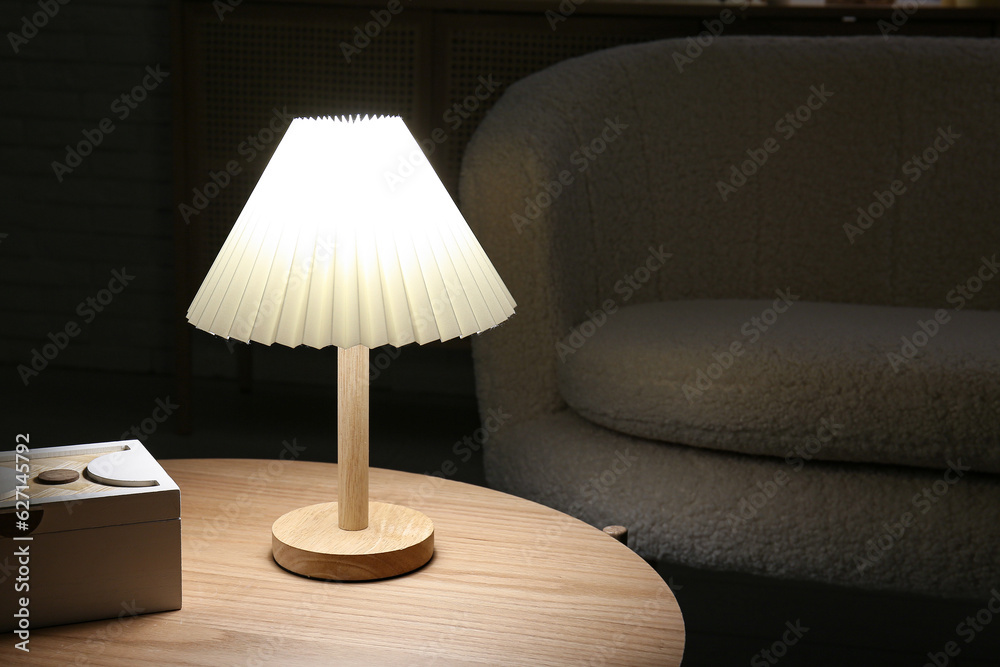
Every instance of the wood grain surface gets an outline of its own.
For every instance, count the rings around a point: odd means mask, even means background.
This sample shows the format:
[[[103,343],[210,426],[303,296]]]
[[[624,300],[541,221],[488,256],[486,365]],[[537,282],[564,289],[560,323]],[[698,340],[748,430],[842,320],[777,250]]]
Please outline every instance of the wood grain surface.
[[[361,530],[368,526],[369,498],[369,351],[366,346],[358,345],[348,349],[338,348],[338,448],[339,476],[338,497],[340,528],[344,530]]]
[[[134,665],[138,664],[237,665],[679,665],[683,651],[685,627],[670,589],[642,559],[602,531],[538,504],[482,488],[438,478],[371,469],[371,500],[407,505],[428,514],[435,526],[435,554],[426,566],[402,577],[372,582],[325,582],[298,577],[280,568],[271,557],[270,527],[277,517],[297,507],[335,499],[337,472],[334,464],[282,460],[163,460],[162,465],[182,489],[184,602],[180,611],[132,616],[124,600],[122,618],[31,631],[30,655],[14,649],[15,636],[3,635],[0,663],[42,665]]]

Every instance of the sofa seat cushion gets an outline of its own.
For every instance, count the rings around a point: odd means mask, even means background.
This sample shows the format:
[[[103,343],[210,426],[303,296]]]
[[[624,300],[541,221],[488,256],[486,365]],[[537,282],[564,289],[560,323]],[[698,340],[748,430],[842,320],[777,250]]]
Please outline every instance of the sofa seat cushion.
[[[984,472],[1000,472],[1000,313],[805,302],[779,290],[777,300],[696,300],[650,303],[626,307],[606,315],[595,313],[558,344],[560,390],[565,402],[583,418],[621,433],[690,446],[781,457],[796,466],[814,459],[942,467],[952,462]]]
[[[1000,476],[967,474],[932,502],[922,497],[923,491],[954,477],[946,471],[910,467],[814,461],[797,469],[776,458],[743,455],[640,439],[593,425],[568,409],[539,418],[503,424],[484,444],[487,479],[492,487],[563,511],[596,526],[628,525],[630,546],[645,558],[716,570],[745,572],[786,579],[941,596],[977,598],[1000,582]],[[886,526],[908,510],[916,517],[895,548],[871,550],[872,540],[885,540]],[[770,486],[772,496],[761,495]]]

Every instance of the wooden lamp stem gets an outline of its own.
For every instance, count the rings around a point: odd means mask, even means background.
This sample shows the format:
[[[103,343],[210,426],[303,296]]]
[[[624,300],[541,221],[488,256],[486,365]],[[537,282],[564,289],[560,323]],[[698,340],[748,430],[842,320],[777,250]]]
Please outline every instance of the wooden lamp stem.
[[[369,349],[362,344],[348,349],[338,348],[338,461],[339,481],[338,486],[339,528],[352,531],[367,529],[369,521]]]
[[[432,521],[419,511],[399,505],[369,501],[369,348],[359,345],[338,352],[338,501],[317,504],[295,509],[279,517],[272,526],[272,553],[277,564],[294,573],[319,579],[360,581],[388,578],[411,572],[429,562],[434,550],[434,527]]]

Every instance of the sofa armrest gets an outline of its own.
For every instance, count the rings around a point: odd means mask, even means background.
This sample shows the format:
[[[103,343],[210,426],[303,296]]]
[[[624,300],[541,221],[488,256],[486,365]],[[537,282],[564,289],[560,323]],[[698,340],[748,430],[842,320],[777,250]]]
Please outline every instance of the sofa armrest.
[[[460,185],[460,198],[464,215],[519,306],[514,316],[500,328],[474,337],[473,345],[480,409],[503,408],[518,421],[561,409],[564,404],[558,392],[553,341],[565,335],[574,318],[571,304],[578,300],[565,276],[559,250],[559,232],[565,234],[567,225],[558,225],[560,220],[589,216],[585,188],[560,183],[559,176],[564,169],[558,156],[570,156],[579,147],[574,131],[552,114],[530,112],[542,103],[515,83],[479,127],[464,155]],[[503,111],[507,108],[520,108],[517,114]],[[524,118],[524,122],[512,123],[510,117]],[[518,357],[517,365],[504,361]]]

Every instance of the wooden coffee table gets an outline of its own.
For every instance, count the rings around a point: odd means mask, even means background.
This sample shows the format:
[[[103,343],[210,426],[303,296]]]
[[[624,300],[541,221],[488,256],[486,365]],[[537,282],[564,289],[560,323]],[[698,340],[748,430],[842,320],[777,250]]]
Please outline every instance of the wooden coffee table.
[[[653,569],[631,550],[599,530],[544,506],[478,486],[394,471],[371,469],[371,499],[408,505],[426,513],[435,523],[435,554],[426,566],[408,575],[382,581],[341,583],[306,579],[283,570],[271,559],[271,522],[294,507],[336,499],[336,465],[288,460],[163,460],[162,465],[181,488],[183,540],[183,608],[178,611],[32,630],[30,655],[14,649],[13,635],[6,635],[0,663],[123,665],[147,664],[228,665],[679,665],[684,647],[683,619],[671,591]]]

